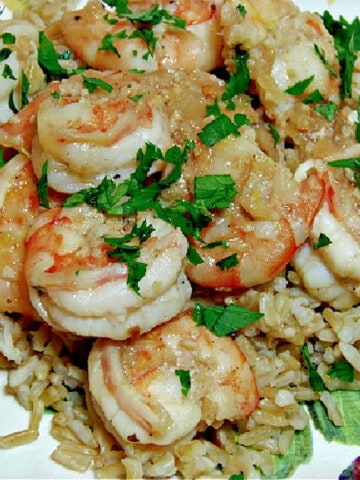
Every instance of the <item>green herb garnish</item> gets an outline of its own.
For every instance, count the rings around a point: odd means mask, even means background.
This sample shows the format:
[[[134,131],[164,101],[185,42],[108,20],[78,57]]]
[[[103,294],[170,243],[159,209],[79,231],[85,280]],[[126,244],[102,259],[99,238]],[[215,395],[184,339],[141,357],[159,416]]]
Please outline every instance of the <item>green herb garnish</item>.
[[[119,238],[117,237],[112,237],[104,238],[104,242],[115,248],[107,253],[109,258],[113,258],[120,262],[126,262],[128,269],[127,285],[139,295],[139,281],[145,276],[147,268],[147,263],[137,261],[141,253],[141,249],[140,245],[146,241],[150,237],[154,230],[153,226],[147,224],[145,219],[140,226],[134,225],[130,233]],[[138,244],[129,243],[135,239]]]
[[[330,239],[326,234],[322,233],[320,233],[319,237],[317,242],[314,242],[313,247],[315,249],[317,249],[322,248],[331,244],[332,243]]]
[[[95,77],[90,77],[83,75],[82,75],[84,87],[88,89],[89,93],[93,93],[94,92],[96,88],[100,88],[104,90],[109,93],[111,93],[113,89],[113,86],[99,78]]]
[[[302,95],[310,84],[311,84],[315,77],[313,75],[301,81],[297,82],[293,85],[285,90],[285,94],[286,93],[297,96]]]
[[[48,186],[48,161],[46,161],[42,166],[41,175],[37,183],[37,189],[39,200],[39,205],[45,208],[49,208]]]
[[[186,397],[191,387],[191,380],[190,371],[188,370],[177,369],[176,371],[175,369],[175,375],[179,377],[180,383],[182,388],[181,390],[183,395]]]
[[[217,336],[225,336],[230,335],[247,326],[257,321],[264,316],[262,313],[252,311],[244,307],[233,304],[226,306],[205,306],[197,302],[195,302],[193,317],[195,322],[208,328]]]
[[[300,350],[302,355],[304,359],[307,364],[309,376],[309,381],[312,388],[315,392],[319,392],[325,390],[325,386],[323,381],[321,377],[311,359],[311,358],[307,344],[304,344],[301,348]]]
[[[218,175],[205,175],[200,177],[196,177],[194,181],[194,189],[195,199],[199,201],[203,201],[206,208],[211,209],[225,208],[229,207],[237,191],[235,187],[235,182],[230,175],[222,174]]]
[[[354,367],[348,362],[335,360],[330,369],[327,371],[327,375],[328,375],[333,378],[336,378],[343,381],[348,382],[353,382],[355,376]]]

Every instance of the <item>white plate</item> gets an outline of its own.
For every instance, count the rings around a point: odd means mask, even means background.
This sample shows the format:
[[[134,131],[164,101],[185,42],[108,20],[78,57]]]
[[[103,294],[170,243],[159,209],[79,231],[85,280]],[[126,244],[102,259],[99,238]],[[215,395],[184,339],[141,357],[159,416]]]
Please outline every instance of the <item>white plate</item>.
[[[44,420],[41,425],[40,436],[38,440],[29,445],[8,450],[0,450],[0,479],[93,479],[91,472],[80,474],[68,470],[51,461],[50,455],[58,443],[49,435],[50,415],[45,415]],[[314,453],[310,463],[300,466],[292,478],[298,480],[337,480],[339,475],[360,453],[360,447],[345,446],[337,443],[327,443],[318,432],[313,431]],[[28,413],[16,403],[14,399],[4,393],[4,386],[6,382],[6,372],[0,372],[0,435],[2,435],[26,428],[28,423]],[[342,15],[350,20],[356,16],[360,16],[360,0],[351,0],[296,0],[295,2],[303,9],[321,12],[328,10],[336,17]],[[4,4],[0,3],[0,7]]]

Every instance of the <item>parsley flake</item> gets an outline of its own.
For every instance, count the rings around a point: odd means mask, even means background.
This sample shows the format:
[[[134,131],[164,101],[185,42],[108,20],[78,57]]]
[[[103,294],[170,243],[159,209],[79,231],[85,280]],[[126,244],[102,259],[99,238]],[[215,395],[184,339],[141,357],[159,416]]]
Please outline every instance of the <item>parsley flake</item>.
[[[323,381],[321,377],[311,359],[311,358],[307,344],[304,344],[301,348],[300,350],[307,365],[308,369],[309,377],[309,381],[312,388],[315,392],[319,392],[325,390],[324,382]]]
[[[355,376],[354,367],[348,362],[335,360],[330,369],[327,371],[327,375],[328,375],[333,378],[337,378],[338,379],[349,383],[353,382]]]
[[[37,189],[39,200],[39,204],[45,208],[49,208],[48,186],[48,161],[46,161],[42,166],[41,175],[37,183]]]
[[[315,77],[313,75],[301,81],[297,82],[293,85],[286,89],[285,92],[286,93],[296,96],[302,95],[310,84],[311,84]]]
[[[330,239],[326,234],[322,233],[320,233],[319,237],[317,242],[314,242],[313,247],[315,249],[317,249],[322,248],[331,244],[332,243]]]
[[[127,285],[138,294],[140,294],[139,283],[141,279],[145,276],[147,268],[147,264],[143,262],[138,261],[141,251],[140,245],[146,241],[150,237],[154,230],[153,226],[147,224],[145,219],[140,226],[134,225],[130,233],[125,235],[122,237],[110,237],[104,238],[104,242],[115,248],[107,253],[109,258],[113,258],[120,262],[126,262],[128,269]],[[138,244],[130,243],[135,239]]]
[[[111,93],[113,89],[112,85],[99,78],[95,77],[90,77],[83,75],[82,76],[84,85],[90,93],[94,92],[96,88],[100,88],[104,90],[109,93]]]
[[[182,389],[181,388],[182,393],[185,397],[187,396],[191,387],[191,381],[190,370],[176,369],[175,371],[175,375],[179,377],[180,382]]]
[[[217,336],[225,336],[230,335],[247,326],[257,321],[264,316],[262,313],[252,311],[244,307],[233,304],[226,306],[205,306],[197,302],[196,301],[194,308],[193,317],[195,322],[206,327]]]
[[[206,208],[210,209],[221,208],[228,208],[237,192],[235,185],[236,183],[230,175],[224,174],[220,174],[218,175],[206,175],[199,177],[195,177],[194,184],[194,193],[196,201],[203,201]]]

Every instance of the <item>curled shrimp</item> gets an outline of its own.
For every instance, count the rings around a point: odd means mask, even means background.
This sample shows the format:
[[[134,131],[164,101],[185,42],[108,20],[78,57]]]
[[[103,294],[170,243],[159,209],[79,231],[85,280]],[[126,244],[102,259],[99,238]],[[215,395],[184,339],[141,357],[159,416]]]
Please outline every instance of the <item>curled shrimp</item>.
[[[211,155],[205,148],[189,165],[190,176],[189,183],[194,177],[206,174],[229,174],[234,181],[237,192],[229,208],[212,211],[212,221],[201,231],[202,242],[192,242],[203,263],[188,263],[187,274],[193,283],[212,288],[245,288],[266,283],[280,273],[291,259],[297,249],[308,237],[313,219],[322,199],[324,187],[320,174],[310,174],[300,182],[296,181],[289,169],[281,162],[277,163],[261,151],[256,142],[255,130],[247,126],[239,137],[228,137],[211,148]],[[229,268],[223,264],[228,257],[234,257],[235,263]]]
[[[360,294],[360,245],[359,238],[360,232],[358,207],[360,199],[359,192],[352,172],[345,168],[329,167],[325,162],[318,160],[310,160],[302,165],[300,175],[308,168],[316,168],[321,171],[326,179],[326,193],[319,209],[315,216],[310,232],[309,242],[293,259],[294,266],[305,286],[314,297],[329,304],[334,307],[342,310],[350,308],[359,302]],[[342,156],[355,151],[353,147],[348,151],[343,151]],[[321,238],[325,239],[321,244]],[[360,152],[357,145],[356,150]]]
[[[119,342],[102,339],[96,341],[90,354],[88,364],[90,390],[97,410],[108,428],[125,448],[130,442],[139,444],[167,445],[179,440],[193,437],[200,426],[219,426],[226,420],[237,420],[245,418],[255,409],[258,401],[257,387],[252,373],[244,355],[234,341],[228,337],[217,337],[205,327],[196,325],[190,314],[186,312],[135,340]],[[182,384],[176,373],[187,372],[190,377],[190,386],[186,392],[182,392]]]
[[[39,44],[38,37],[39,26],[25,19],[14,19],[1,22],[0,35],[0,47],[2,54],[0,62],[0,123],[6,122],[9,118],[13,116],[14,112],[21,109],[30,97],[42,90],[45,86],[45,76],[38,63],[38,54],[37,53]]]
[[[134,69],[145,71],[157,70],[159,68],[183,68],[187,70],[200,69],[209,71],[222,65],[221,51],[222,45],[222,38],[219,25],[219,9],[215,3],[205,0],[165,2],[130,2],[129,7],[137,13],[146,11],[157,5],[169,10],[169,14],[175,15],[185,21],[186,28],[168,25],[166,21],[154,26],[150,32],[150,24],[142,23],[139,28],[126,18],[119,18],[113,13],[105,10],[101,2],[97,0],[91,0],[81,9],[74,12],[65,13],[61,22],[61,30],[66,42],[79,58],[87,65],[97,69],[128,70]],[[144,35],[139,35],[141,29],[149,34],[152,33],[155,45],[147,45]],[[111,39],[111,44],[104,48],[103,42],[107,39]]]
[[[0,270],[0,311],[20,313],[29,315],[34,313],[28,295],[24,272],[24,243],[30,227],[37,215],[39,206],[36,185],[36,179],[33,173],[30,160],[22,154],[18,154],[6,163],[0,170],[0,257],[1,261]]]
[[[33,225],[26,242],[25,273],[32,303],[39,316],[56,330],[70,332],[78,335],[122,339],[138,335],[169,319],[183,309],[191,294],[190,284],[185,277],[183,263],[187,248],[187,242],[181,231],[147,214],[134,219],[107,217],[84,204],[80,207],[66,208],[54,207],[39,215]],[[109,256],[110,246],[103,238],[119,238],[130,232],[137,221],[153,228],[151,236],[141,243],[138,261],[146,265],[145,274],[139,277],[133,275],[134,283],[130,282],[130,264]]]
[[[142,75],[124,75],[120,73],[87,71],[80,75],[75,75],[60,82],[52,82],[47,91],[42,93],[30,104],[19,112],[18,117],[10,121],[0,129],[0,143],[27,151],[31,156],[35,173],[40,178],[44,163],[48,162],[48,182],[50,187],[59,192],[72,193],[81,189],[98,185],[105,176],[126,178],[136,167],[136,152],[148,142],[154,143],[161,148],[169,147],[171,141],[169,131],[168,120],[161,98],[144,94]],[[19,131],[18,136],[13,134]]]
[[[288,0],[264,0],[258,1],[246,0],[242,2],[243,10],[239,10],[237,1],[228,1],[221,10],[224,41],[226,48],[224,54],[228,68],[233,70],[234,50],[238,48],[248,53],[247,64],[255,93],[258,95],[267,117],[273,121],[283,141],[290,139],[304,150],[301,154],[306,160],[311,154],[319,139],[324,138],[332,133],[329,129],[329,121],[316,110],[318,104],[339,104],[340,89],[339,64],[333,38],[326,29],[320,16],[313,13],[300,11],[296,5]],[[315,100],[309,100],[316,91]]]

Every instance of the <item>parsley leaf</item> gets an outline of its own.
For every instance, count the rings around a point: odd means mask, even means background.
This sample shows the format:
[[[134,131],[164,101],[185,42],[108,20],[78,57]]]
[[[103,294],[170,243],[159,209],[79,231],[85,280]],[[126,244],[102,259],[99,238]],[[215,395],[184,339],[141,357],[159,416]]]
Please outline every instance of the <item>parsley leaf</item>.
[[[69,75],[67,70],[62,67],[59,63],[59,56],[55,49],[54,45],[51,40],[47,37],[43,31],[39,31],[39,39],[38,56],[38,60],[39,64],[43,70],[49,77],[53,77],[55,79],[59,79]]]
[[[6,164],[5,160],[5,156],[4,151],[1,147],[0,149],[0,168],[1,168]]]
[[[303,357],[307,364],[309,376],[309,381],[312,388],[315,392],[319,392],[325,390],[325,387],[322,379],[311,359],[309,352],[308,345],[304,344],[301,348],[300,350]]]
[[[10,32],[4,32],[4,33],[0,35],[0,37],[2,40],[3,44],[8,45],[15,44],[16,40],[16,39],[15,35]]]
[[[325,58],[325,56],[317,44],[314,44],[314,48],[315,52],[322,62],[328,71],[330,76],[335,77],[337,77],[337,74],[330,62]]]
[[[154,230],[153,226],[147,224],[145,219],[140,226],[135,224],[130,232],[122,237],[110,237],[104,238],[104,242],[115,248],[107,253],[110,258],[115,258],[117,261],[126,263],[128,267],[128,273],[127,284],[138,294],[140,293],[139,288],[139,281],[145,276],[147,268],[147,263],[137,261],[137,259],[140,255],[141,251],[140,245],[134,244],[128,244],[135,239],[141,244],[145,242],[150,237]]]
[[[89,93],[93,93],[97,87],[101,88],[106,91],[106,92],[111,93],[113,89],[112,85],[99,78],[95,77],[90,77],[83,75],[82,75],[84,87],[88,89]]]
[[[48,161],[46,161],[42,166],[41,175],[37,183],[37,189],[39,200],[39,204],[45,208],[49,208],[48,186]]]
[[[240,4],[239,3],[236,7],[236,9],[244,19],[245,15],[246,17],[247,12],[246,7],[244,5]]]
[[[224,336],[232,334],[263,317],[262,313],[252,311],[240,306],[233,304],[226,306],[205,306],[197,302],[196,301],[194,308],[193,317],[196,323],[205,326],[217,336]]]
[[[116,48],[113,43],[118,39],[121,39],[128,38],[128,35],[125,29],[114,34],[107,33],[102,39],[101,44],[99,48],[99,50],[108,51],[110,51],[119,57],[121,56],[119,52]]]
[[[228,208],[237,192],[235,186],[235,182],[230,175],[222,174],[218,175],[205,175],[200,177],[196,177],[194,181],[194,192],[196,201],[203,201],[206,208],[210,209],[221,208]]]
[[[353,382],[355,376],[354,367],[348,362],[335,360],[330,369],[327,371],[327,375],[331,376],[329,377],[337,378],[343,381],[348,382]]]
[[[2,75],[3,78],[8,78],[14,80],[16,80],[16,77],[15,77],[11,68],[9,64],[5,64],[1,75]]]
[[[314,249],[318,249],[329,245],[332,243],[330,239],[326,234],[322,233],[320,233],[319,237],[317,242],[314,242],[313,247]]]
[[[274,144],[275,146],[279,143],[280,139],[280,135],[278,130],[271,124],[267,124],[268,127],[272,135],[274,140]]]
[[[9,58],[12,52],[12,50],[8,48],[2,48],[0,51],[0,61],[3,61]]]
[[[199,134],[198,132],[198,136],[205,145],[210,147],[214,145],[231,134],[239,137],[240,134],[238,130],[241,126],[250,123],[246,115],[242,114],[238,114],[234,116],[234,122],[226,115],[222,113],[205,126]]]
[[[321,17],[326,28],[333,37],[336,50],[340,65],[340,74],[342,82],[341,89],[341,95],[343,99],[347,97],[352,97],[352,77],[354,69],[354,65],[357,58],[357,54],[360,50],[360,20],[356,17],[350,24],[342,15],[337,21],[333,18],[329,11],[325,11]]]
[[[236,253],[224,258],[216,263],[216,264],[221,270],[225,270],[233,267],[239,264],[239,260]]]
[[[332,121],[334,118],[336,114],[337,108],[337,104],[333,102],[329,102],[327,103],[318,105],[315,107],[315,111],[317,112],[327,119],[327,120]]]
[[[182,394],[186,397],[191,387],[191,382],[190,371],[188,370],[179,369],[175,370],[175,375],[179,377],[180,382],[182,389]]]
[[[234,58],[235,64],[235,74],[230,75],[229,79],[226,83],[225,87],[225,91],[220,98],[225,101],[230,99],[239,94],[247,92],[249,88],[250,82],[250,73],[247,64],[249,57],[249,53],[238,49],[236,49]]]
[[[293,85],[285,90],[285,94],[286,93],[296,96],[302,95],[310,84],[311,84],[315,77],[313,75],[301,81],[297,82]]]

